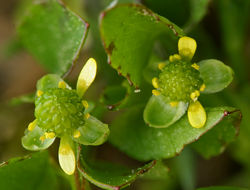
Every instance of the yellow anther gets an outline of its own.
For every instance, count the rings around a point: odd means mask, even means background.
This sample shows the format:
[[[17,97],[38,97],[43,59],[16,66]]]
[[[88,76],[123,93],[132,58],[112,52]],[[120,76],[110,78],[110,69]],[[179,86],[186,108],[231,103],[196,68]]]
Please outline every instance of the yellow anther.
[[[200,92],[197,90],[196,90],[190,94],[190,98],[194,101],[196,101],[199,96],[200,96]]]
[[[36,126],[36,120],[35,120],[28,125],[28,129],[29,131],[33,131]]]
[[[83,100],[82,103],[86,110],[89,106],[88,103],[86,100],[85,100]]]
[[[79,130],[75,130],[73,135],[75,139],[76,138],[79,138],[81,135]]]
[[[58,84],[58,88],[60,88],[65,89],[66,87],[66,83],[64,81],[60,81]]]
[[[195,63],[191,65],[194,69],[199,70],[199,65],[198,65]]]
[[[203,92],[205,90],[206,86],[205,84],[202,84],[200,88],[200,91]]]
[[[181,37],[178,42],[178,46],[179,54],[181,57],[186,59],[191,60],[196,50],[197,45],[195,40],[189,37],[183,36],[185,37]]]
[[[44,135],[39,138],[42,142],[46,139]]]
[[[152,94],[156,96],[160,95],[160,91],[154,89],[153,91],[152,89]]]
[[[166,66],[166,63],[159,63],[158,65],[158,69],[161,70]]]
[[[53,132],[45,132],[44,135],[46,139],[49,138],[51,139],[55,137],[55,133]]]
[[[152,80],[152,84],[154,88],[159,88],[158,82],[158,78],[154,77]]]
[[[85,119],[87,119],[91,116],[89,115],[91,114],[87,113],[84,115]]]
[[[179,54],[176,54],[169,56],[169,60],[170,62],[177,61],[181,60],[181,56]]]
[[[171,102],[170,103],[171,107],[176,107],[177,106],[179,102],[175,101]]]
[[[39,90],[38,90],[36,94],[37,94],[38,98],[39,97],[43,94],[43,91]]]

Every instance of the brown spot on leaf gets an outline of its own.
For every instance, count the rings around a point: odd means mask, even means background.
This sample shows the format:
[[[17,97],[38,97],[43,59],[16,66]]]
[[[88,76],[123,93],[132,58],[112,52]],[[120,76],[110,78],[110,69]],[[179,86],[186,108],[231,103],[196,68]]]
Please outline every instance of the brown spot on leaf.
[[[115,46],[114,42],[112,41],[109,45],[106,50],[109,55],[112,55],[112,51],[114,50]]]

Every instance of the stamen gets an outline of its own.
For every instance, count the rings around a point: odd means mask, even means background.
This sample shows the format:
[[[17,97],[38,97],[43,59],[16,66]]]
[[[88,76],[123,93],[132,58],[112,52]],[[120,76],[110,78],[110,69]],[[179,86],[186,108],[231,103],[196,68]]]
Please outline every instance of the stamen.
[[[206,86],[205,84],[202,84],[200,88],[200,91],[203,92],[205,90]]]
[[[176,107],[177,106],[179,102],[175,101],[171,102],[170,103],[171,107]]]
[[[153,91],[152,89],[152,94],[156,96],[160,95],[160,91],[154,89]]]
[[[198,65],[195,63],[191,65],[194,69],[199,70],[199,65]]]
[[[39,90],[37,92],[37,96],[40,97],[43,93],[43,91]]]
[[[196,90],[190,94],[190,98],[194,101],[196,101],[199,96],[200,96],[200,92],[197,90]]]
[[[169,57],[169,61],[172,62],[181,60],[181,56],[179,54],[175,54],[170,56]]]
[[[90,116],[89,112],[88,114],[87,112],[84,116],[85,119],[88,119]]]
[[[158,78],[154,77],[152,80],[152,84],[154,88],[159,88],[158,82]]]
[[[33,131],[36,126],[36,120],[35,120],[29,124],[28,127],[28,131]]]
[[[65,89],[66,87],[66,83],[64,81],[60,81],[58,84],[58,88]]]
[[[166,65],[166,63],[159,63],[158,65],[158,69],[160,70],[164,70],[163,69]]]
[[[44,135],[39,138],[42,142],[46,139]]]
[[[82,103],[86,110],[89,106],[88,103],[86,100],[85,100],[83,100]]]
[[[55,133],[53,132],[45,132],[44,134],[46,139],[49,138],[51,139],[55,137]]]
[[[75,130],[73,135],[75,139],[76,138],[79,138],[81,135],[79,130]]]

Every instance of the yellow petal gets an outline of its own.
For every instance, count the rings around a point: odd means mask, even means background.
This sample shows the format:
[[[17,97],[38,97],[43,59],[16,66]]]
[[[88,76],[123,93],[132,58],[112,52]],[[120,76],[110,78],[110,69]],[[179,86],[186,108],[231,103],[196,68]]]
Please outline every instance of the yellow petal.
[[[82,97],[85,92],[92,83],[94,81],[96,74],[97,69],[97,65],[95,59],[91,58],[86,62],[86,63],[80,73],[79,78],[78,76],[77,87],[77,91],[79,96]]]
[[[178,42],[178,46],[179,54],[181,57],[186,59],[191,60],[196,50],[197,45],[195,40],[189,37],[183,36],[185,37],[180,38]]]
[[[206,122],[206,113],[203,107],[200,103],[199,101],[197,101],[190,103],[190,104],[188,108],[188,117],[189,123],[190,123],[192,127],[196,128],[200,128],[204,126]]]
[[[59,163],[61,167],[66,174],[71,175],[74,173],[75,169],[75,164],[76,164],[74,151],[73,150],[70,144],[69,138],[67,137],[62,137],[60,143],[59,152],[58,157],[59,155]]]

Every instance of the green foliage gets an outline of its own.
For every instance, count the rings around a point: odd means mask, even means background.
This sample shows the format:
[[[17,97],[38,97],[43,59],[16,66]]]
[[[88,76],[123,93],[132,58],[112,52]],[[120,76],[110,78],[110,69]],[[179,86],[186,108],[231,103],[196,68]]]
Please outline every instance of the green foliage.
[[[196,190],[246,190],[248,189],[237,187],[207,187],[205,188],[200,188]]]
[[[79,53],[80,49],[84,42],[87,32],[88,24],[79,17],[69,10],[56,0],[46,0],[40,3],[35,3],[27,9],[27,14],[23,15],[23,18],[21,19],[21,23],[18,29],[18,33],[21,41],[24,47],[33,55],[37,58],[37,59],[49,72],[54,73],[61,75],[66,73],[69,69],[76,59]]]
[[[125,113],[120,116],[111,124],[110,129],[111,131],[109,141],[115,146],[132,157],[139,160],[145,161],[153,159],[157,159],[170,158],[175,156],[183,150],[184,146],[198,140],[205,133],[214,127],[226,117],[231,117],[231,112],[235,110],[234,108],[222,107],[211,108],[206,110],[207,114],[207,121],[204,127],[199,129],[192,128],[189,123],[186,115],[172,125],[167,128],[161,129],[151,128],[146,125],[143,121],[142,116],[142,109],[137,107],[130,111]]]
[[[144,173],[148,170],[155,165],[155,161],[153,161],[149,163],[142,167],[135,169],[130,169],[120,165],[114,164],[107,162],[95,160],[91,154],[91,150],[87,147],[83,146],[79,148],[78,159],[78,168],[80,173],[88,180],[92,183],[101,188],[110,190],[115,189],[119,189],[123,188],[127,186],[131,183],[140,175]]]
[[[220,104],[233,105],[242,108],[244,114],[249,115],[249,84],[245,83],[245,90],[240,89],[247,77],[246,67],[237,66],[244,62],[243,53],[250,3],[243,1],[220,0],[214,4],[218,10],[221,29],[223,51],[228,57],[228,63],[224,60],[225,64],[217,59],[207,59],[192,65],[191,60],[196,49],[196,42],[190,38],[183,43],[181,52],[178,40],[186,34],[176,24],[181,25],[186,33],[198,29],[193,35],[206,44],[210,42],[206,32],[202,26],[195,27],[207,13],[210,0],[190,0],[160,1],[145,0],[140,4],[135,4],[136,0],[123,0],[99,2],[94,0],[85,2],[79,0],[67,1],[75,11],[87,18],[93,27],[83,56],[93,55],[98,61],[91,59],[90,67],[80,73],[75,90],[68,85],[61,76],[70,73],[87,35],[89,24],[57,0],[46,0],[30,3],[25,13],[21,16],[18,28],[18,37],[9,48],[12,54],[24,47],[40,62],[49,73],[36,82],[37,92],[14,99],[12,103],[17,105],[23,102],[35,102],[35,120],[28,126],[22,139],[22,146],[28,150],[38,151],[48,148],[58,136],[61,140],[59,150],[59,163],[66,174],[73,175],[65,178],[59,175],[56,167],[52,167],[48,153],[44,152],[35,153],[29,156],[8,161],[0,165],[0,189],[65,189],[79,190],[84,187],[88,190],[92,188],[86,180],[103,189],[124,189],[137,179],[144,181],[152,181],[151,185],[141,188],[158,190],[153,182],[159,182],[159,190],[174,189],[180,188],[190,190],[196,187],[196,158],[192,148],[207,159],[222,153],[225,149],[238,135],[242,114],[238,109]],[[200,128],[195,128],[190,125],[189,109],[197,100],[201,92],[208,94],[221,91],[233,81],[234,72],[228,65],[232,65],[236,72],[236,82],[232,86],[233,92],[229,90],[216,96],[201,97],[206,106],[205,125]],[[100,149],[88,145],[99,146],[107,140],[122,152],[135,160],[131,161],[143,167],[132,167],[100,159],[97,153]],[[245,118],[242,138],[234,146],[233,155],[250,167],[249,156],[249,119]],[[97,64],[100,76],[97,80],[95,87],[86,97],[94,98],[93,102],[88,102],[81,98],[95,78]],[[208,187],[197,190],[243,190],[242,188],[226,187]],[[201,47],[207,57],[209,50],[217,46]],[[103,64],[106,57],[106,50],[109,65],[115,69],[113,71]],[[105,152],[113,162],[116,158],[110,150]],[[99,30],[97,23],[97,15],[101,11]],[[157,84],[151,84],[154,77],[158,77]],[[191,97],[194,91],[200,93],[195,97]],[[179,184],[173,188],[171,183],[175,184],[178,179]],[[103,123],[100,118],[110,124],[110,130],[107,124]],[[176,172],[177,177],[173,180],[172,175]],[[179,47],[179,54],[173,55]],[[105,11],[103,7],[111,3]],[[202,58],[202,53],[194,56]],[[164,68],[159,67],[159,63],[164,64]],[[125,76],[128,81],[117,75]],[[80,9],[85,6],[85,13]],[[102,39],[104,50],[100,45]],[[115,70],[119,73],[113,76]]]
[[[16,190],[20,190],[24,189],[23,187],[28,190],[32,190],[36,189],[38,190],[42,190],[46,189],[51,190],[61,189],[66,182],[57,181],[60,179],[58,175],[55,171],[50,162],[48,153],[46,152],[41,152],[30,155],[23,157],[12,159],[8,161],[1,164],[0,167],[0,189]]]
[[[142,71],[148,62],[150,53],[154,44],[154,42],[160,35],[165,35],[168,40],[168,43],[176,43],[179,36],[183,35],[182,30],[165,18],[153,13],[152,11],[141,5],[136,5],[130,4],[128,5],[119,5],[106,11],[101,14],[101,21],[100,25],[101,33],[105,49],[109,57],[109,64],[129,80],[129,82],[135,86],[141,85],[143,75]]]

